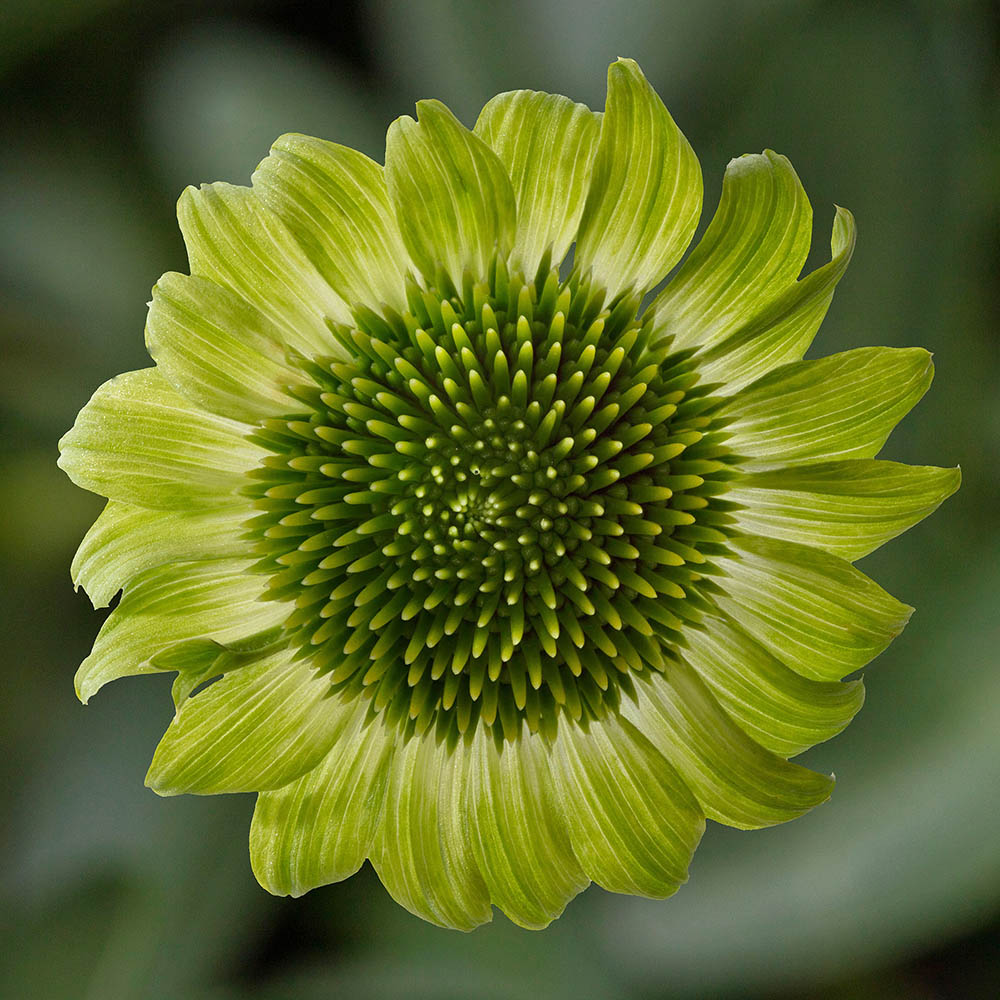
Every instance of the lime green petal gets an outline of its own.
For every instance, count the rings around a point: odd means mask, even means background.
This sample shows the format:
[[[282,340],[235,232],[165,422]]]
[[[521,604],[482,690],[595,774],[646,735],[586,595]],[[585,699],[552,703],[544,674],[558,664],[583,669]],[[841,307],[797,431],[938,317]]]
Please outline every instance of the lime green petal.
[[[83,587],[96,608],[106,607],[117,592],[142,571],[168,563],[246,555],[246,519],[253,512],[249,504],[240,501],[230,506],[214,506],[202,509],[169,511],[153,510],[112,500],[87,532],[70,566],[75,587]]]
[[[386,182],[404,242],[416,266],[428,281],[433,281],[440,266],[460,290],[465,270],[470,270],[476,280],[485,280],[494,252],[507,253],[512,247],[516,216],[514,194],[506,169],[496,155],[480,138],[465,128],[442,102],[431,100],[417,102],[418,122],[406,115],[397,119],[389,126],[386,142]]]
[[[590,883],[573,852],[568,833],[552,791],[553,780],[542,739],[523,728],[519,739],[498,745],[481,726],[470,749],[470,829],[474,834],[473,851],[492,901],[514,922],[526,928],[544,928],[562,912],[567,902]]]
[[[372,847],[371,862],[391,896],[410,912],[440,926],[468,931],[492,918],[489,894],[472,852],[467,804],[469,753],[463,742],[452,750],[446,741],[436,739],[432,729],[424,737],[412,737],[398,747],[392,760],[383,816]]]
[[[709,818],[740,829],[756,829],[793,819],[829,798],[834,780],[789,762],[760,746],[733,722],[700,678],[683,661],[672,662],[666,674],[645,675],[636,686],[638,701],[623,700],[622,712],[676,768]]]
[[[555,787],[574,850],[587,876],[610,891],[662,898],[672,895],[687,878],[688,865],[704,831],[704,815],[688,786],[661,752],[628,722],[609,713],[605,719],[590,721],[584,728],[568,722],[560,726],[553,753]]]
[[[778,540],[749,536],[730,540],[730,554],[714,559],[725,575],[716,580],[726,593],[713,596],[719,607],[788,666],[805,677],[821,681],[835,681],[860,668],[884,650],[903,629],[913,609],[902,604],[848,562],[817,549]]]
[[[288,615],[288,607],[280,602],[260,600],[267,579],[250,571],[253,559],[215,559],[203,562],[170,563],[145,570],[134,577],[122,599],[101,628],[92,651],[79,667],[75,681],[78,696],[84,703],[105,684],[121,677],[156,672],[162,668],[151,663],[152,658],[169,648],[194,639],[209,639],[224,645],[269,631],[282,623]]]
[[[730,436],[726,444],[732,452],[745,458],[744,468],[756,470],[835,459],[872,458],[881,448],[893,428],[918,401],[930,385],[934,369],[928,352],[918,348],[860,348],[816,360],[794,362],[777,368],[728,399],[716,412]]]
[[[157,747],[145,783],[159,794],[212,794],[279,788],[315,767],[329,750],[349,710],[331,695],[329,676],[320,676],[307,660],[295,659],[292,650],[282,649],[246,667],[232,671],[184,701]]]
[[[326,323],[327,317],[341,323],[350,321],[349,308],[322,277],[281,219],[251,189],[221,182],[186,189],[177,203],[178,218],[188,252],[191,273],[214,281],[236,292],[273,324],[288,345],[307,355],[330,354],[334,343]]]
[[[170,272],[163,275],[155,287],[146,326],[146,345],[163,375],[180,393],[211,412],[249,423],[296,409],[297,404],[283,387],[300,382],[302,376],[288,364],[278,331],[252,306],[233,292],[207,279]]]
[[[252,179],[254,191],[279,215],[300,242],[310,260],[338,294],[351,305],[362,304],[376,310],[384,303],[398,310],[405,307],[404,275],[410,263],[388,196],[382,166],[356,150],[309,136],[290,134],[281,136],[271,147],[270,155],[259,165]]]
[[[592,163],[600,132],[600,115],[562,96],[533,91],[521,90],[498,95],[484,106],[474,130],[497,154],[510,175],[517,203],[517,224],[512,262],[530,277],[535,274],[546,252],[551,251],[551,261],[557,265],[566,255],[575,237],[589,187]]]
[[[707,618],[702,629],[686,633],[682,655],[706,683],[722,707],[738,725],[760,745],[784,757],[792,756],[839,733],[862,707],[865,688],[860,680],[847,683],[823,682],[806,679],[786,666],[724,615]]]
[[[103,384],[79,414],[73,427],[59,442],[59,465],[80,487],[110,498],[153,508],[177,509],[233,502],[248,470],[258,465],[266,451],[246,440],[247,426],[202,410],[177,392],[156,368],[122,374]]]
[[[961,478],[960,470],[906,465],[880,460],[856,460],[776,469],[743,475],[725,497],[743,507],[733,514],[738,530],[809,545],[852,561],[862,557],[925,518],[958,489]]]
[[[344,715],[344,729],[336,734],[331,750],[316,767],[282,788],[259,795],[250,832],[250,852],[253,869],[260,884],[274,895],[300,896],[315,887],[343,880],[356,872],[367,857],[382,810],[394,742],[379,718],[364,726],[369,706],[365,701],[350,716]]]
[[[592,268],[596,279],[607,286],[609,298],[629,287],[645,292],[658,283],[680,259],[694,234],[702,204],[702,178],[696,155],[634,60],[620,59],[609,67],[607,99],[591,183],[579,229],[575,260],[582,269]]]

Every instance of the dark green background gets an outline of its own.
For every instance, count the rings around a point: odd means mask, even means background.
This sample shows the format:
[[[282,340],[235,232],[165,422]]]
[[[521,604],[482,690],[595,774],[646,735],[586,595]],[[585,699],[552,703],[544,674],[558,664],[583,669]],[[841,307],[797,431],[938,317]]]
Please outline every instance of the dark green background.
[[[1000,415],[997,306],[998,26],[984,2],[835,3],[630,0],[630,4],[382,0],[320,6],[277,2],[127,3],[110,0],[5,0],[0,18],[0,559],[3,568],[1,996],[39,998],[437,998],[745,997],[876,998],[990,997],[1000,994],[1000,721],[998,515]],[[184,184],[220,179],[244,182],[280,131],[307,131],[380,155],[385,125],[421,97],[442,97],[469,124],[492,93],[521,86],[558,91],[602,107],[606,64],[619,54],[637,57],[701,157],[711,210],[729,157],[770,146],[792,158],[815,205],[817,261],[826,253],[835,202],[858,216],[859,247],[814,350],[820,354],[865,344],[922,345],[936,353],[937,384],[889,441],[888,457],[964,468],[965,487],[936,515],[862,565],[917,612],[904,636],[867,671],[868,704],[849,731],[807,758],[840,778],[832,801],[794,824],[749,835],[711,827],[684,889],[667,903],[628,899],[588,889],[546,933],[522,932],[502,918],[468,936],[431,928],[392,904],[370,871],[296,901],[269,898],[252,880],[246,844],[252,797],[158,799],[141,784],[153,747],[171,715],[168,678],[132,679],[110,686],[84,710],[73,697],[72,676],[102,620],[69,585],[68,561],[101,501],[74,488],[55,467],[56,441],[99,382],[148,363],[141,338],[148,291],[162,271],[186,267],[172,206]]]

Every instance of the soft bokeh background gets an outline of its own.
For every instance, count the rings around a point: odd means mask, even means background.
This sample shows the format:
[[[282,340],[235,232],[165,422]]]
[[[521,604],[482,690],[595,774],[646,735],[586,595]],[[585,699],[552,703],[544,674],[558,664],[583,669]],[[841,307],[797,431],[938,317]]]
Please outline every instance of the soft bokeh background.
[[[198,1000],[349,998],[589,998],[738,997],[877,998],[991,997],[1000,994],[1000,611],[997,235],[998,22],[985,2],[844,3],[633,0],[626,4],[548,0],[374,0],[312,5],[276,2],[129,3],[113,0],[5,0],[0,17],[0,559],[3,593],[0,995],[21,998],[192,998]],[[491,94],[518,86],[554,90],[602,107],[605,65],[619,54],[636,56],[700,154],[711,209],[730,156],[772,146],[793,160],[817,209],[817,260],[826,250],[834,202],[851,207],[860,225],[859,248],[815,349],[819,354],[865,344],[922,345],[936,353],[937,384],[889,442],[889,458],[964,467],[965,488],[936,516],[864,562],[866,569],[918,611],[904,636],[867,671],[868,705],[847,733],[808,756],[840,779],[833,801],[793,825],[748,835],[711,827],[693,865],[691,882],[668,903],[614,897],[591,888],[545,933],[522,932],[502,918],[468,936],[432,929],[392,904],[371,871],[297,901],[270,898],[253,881],[245,849],[252,797],[158,799],[142,785],[145,767],[172,709],[165,677],[116,682],[84,709],[73,698],[72,677],[102,619],[69,585],[68,561],[101,501],[74,488],[55,467],[56,441],[100,381],[148,363],[141,340],[146,300],[161,271],[186,267],[172,206],[184,184],[219,179],[244,182],[280,131],[302,131],[336,139],[380,157],[385,125],[423,96],[444,98],[469,125]]]

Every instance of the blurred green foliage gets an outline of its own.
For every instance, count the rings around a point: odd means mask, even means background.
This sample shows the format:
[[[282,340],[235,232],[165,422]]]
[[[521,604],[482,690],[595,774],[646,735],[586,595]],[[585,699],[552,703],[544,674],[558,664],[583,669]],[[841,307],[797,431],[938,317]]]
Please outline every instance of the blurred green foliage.
[[[1000,783],[1000,616],[997,279],[997,22],[985,3],[663,2],[600,3],[372,0],[314,9],[273,1],[120,5],[112,0],[7,0],[0,20],[0,346],[0,560],[3,564],[2,854],[0,996],[42,998],[364,998],[777,996],[908,997],[997,994],[1000,953],[984,944],[1000,916],[1000,843],[995,835]],[[711,209],[729,157],[769,146],[791,156],[817,211],[817,260],[825,253],[835,200],[859,218],[859,249],[815,348],[818,354],[865,344],[922,345],[936,353],[937,384],[889,443],[888,458],[964,467],[965,487],[939,514],[866,561],[866,570],[919,610],[904,636],[867,671],[868,704],[851,729],[809,757],[840,779],[832,802],[792,825],[748,835],[710,828],[687,886],[670,902],[647,902],[588,890],[548,932],[530,935],[501,919],[467,937],[427,926],[390,903],[371,871],[297,901],[271,899],[253,882],[244,846],[250,798],[158,800],[141,785],[147,760],[172,709],[165,679],[141,678],[110,687],[84,711],[74,700],[71,675],[91,643],[99,618],[68,583],[69,558],[100,503],[72,487],[55,468],[55,442],[99,381],[147,363],[141,336],[149,290],[161,271],[185,267],[171,207],[183,184],[222,178],[243,183],[280,131],[317,133],[379,155],[384,126],[421,96],[442,97],[469,123],[492,93],[523,86],[554,90],[601,107],[606,63],[621,53],[638,59],[700,155]]]

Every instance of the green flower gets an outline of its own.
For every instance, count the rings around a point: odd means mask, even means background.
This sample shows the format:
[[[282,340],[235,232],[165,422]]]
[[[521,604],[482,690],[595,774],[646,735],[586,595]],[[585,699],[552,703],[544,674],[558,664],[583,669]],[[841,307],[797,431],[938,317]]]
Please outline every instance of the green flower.
[[[787,759],[842,730],[863,703],[861,680],[845,681],[897,636],[911,612],[850,564],[925,516],[958,487],[959,472],[874,460],[893,427],[931,383],[930,355],[919,349],[868,348],[802,361],[854,248],[853,217],[837,209],[830,262],[800,279],[811,240],[811,208],[789,161],[769,151],[730,162],[719,207],[703,238],[648,308],[642,300],[681,261],[699,220],[703,188],[695,155],[633,61],[612,64],[604,116],[557,96],[520,90],[491,99],[471,133],[435,100],[389,127],[385,169],[356,151],[300,135],[280,137],[246,189],[219,183],[185,191],[178,208],[192,275],[166,274],[155,287],[145,336],[157,366],[117,377],[100,388],[62,441],[60,464],[77,484],[110,498],[74,560],[73,577],[101,607],[123,592],[75,680],[83,702],[115,677],[175,670],[176,715],[156,751],[146,782],[161,794],[259,791],[250,847],[255,875],[270,892],[293,895],[348,877],[369,857],[391,895],[412,912],[446,927],[470,928],[490,919],[492,903],[525,927],[543,927],[591,880],[612,891],[666,898],[682,883],[707,818],[745,829],[788,821],[828,798],[833,781]]]

